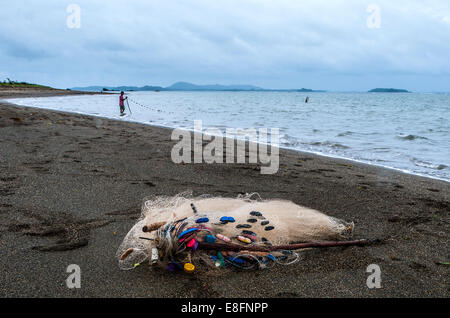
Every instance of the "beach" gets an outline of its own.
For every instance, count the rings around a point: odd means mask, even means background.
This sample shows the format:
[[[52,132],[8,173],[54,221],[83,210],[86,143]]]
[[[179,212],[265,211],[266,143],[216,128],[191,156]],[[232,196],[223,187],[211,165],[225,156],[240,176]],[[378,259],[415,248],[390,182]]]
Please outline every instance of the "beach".
[[[306,153],[280,149],[280,170],[275,175],[262,175],[257,164],[174,164],[169,156],[174,143],[171,139],[171,129],[75,114],[16,106],[0,101],[1,162],[0,184],[0,297],[448,297],[448,266],[439,263],[448,261],[450,186],[448,182],[411,175],[390,169]],[[331,216],[355,222],[354,238],[380,238],[383,244],[373,246],[322,249],[305,251],[299,263],[289,266],[279,266],[261,271],[231,272],[221,275],[206,273],[193,274],[172,273],[142,265],[131,271],[119,271],[115,253],[124,237],[139,217],[141,204],[146,197],[157,195],[173,195],[190,190],[196,195],[207,194],[234,198],[241,194],[257,192],[264,199],[285,199],[323,212]],[[79,94],[73,91],[21,90],[0,90],[0,98],[30,97]],[[69,289],[66,285],[66,267],[71,264],[79,264],[82,276],[80,289]],[[366,269],[372,263],[381,267],[381,289],[368,289]]]

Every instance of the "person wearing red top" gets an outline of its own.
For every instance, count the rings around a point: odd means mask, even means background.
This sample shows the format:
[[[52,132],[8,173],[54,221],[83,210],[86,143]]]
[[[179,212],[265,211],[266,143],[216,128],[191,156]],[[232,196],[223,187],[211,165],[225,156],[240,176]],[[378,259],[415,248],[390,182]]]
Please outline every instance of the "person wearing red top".
[[[124,113],[125,109],[124,102],[127,98],[128,97],[124,97],[124,93],[125,92],[121,91],[119,99],[120,113],[122,116]]]

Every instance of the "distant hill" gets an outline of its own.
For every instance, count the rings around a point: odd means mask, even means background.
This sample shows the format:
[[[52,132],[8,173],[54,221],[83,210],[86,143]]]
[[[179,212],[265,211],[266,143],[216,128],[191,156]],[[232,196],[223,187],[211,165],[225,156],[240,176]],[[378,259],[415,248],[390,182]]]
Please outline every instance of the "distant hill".
[[[164,88],[159,86],[145,86],[141,87],[131,86],[119,86],[115,87],[103,86],[89,86],[87,87],[75,87],[71,88],[72,90],[83,91],[95,92],[100,91],[147,91],[164,90]]]
[[[184,82],[178,82],[164,89],[169,90],[181,90],[188,91],[195,90],[218,91],[225,91],[236,90],[241,91],[258,90],[265,90],[262,88],[250,85],[222,85],[218,84],[210,85],[198,85],[190,83]]]
[[[372,93],[409,93],[409,91],[404,89],[386,88],[376,88],[369,91],[367,92]]]
[[[266,89],[259,87],[251,85],[222,85],[218,84],[208,85],[198,85],[186,82],[177,82],[172,85],[167,87],[155,86],[145,86],[141,87],[131,86],[119,86],[117,87],[101,86],[75,87],[71,88],[73,90],[95,92],[100,91],[276,91],[299,92],[324,92],[326,91],[321,91],[303,88],[299,89]]]

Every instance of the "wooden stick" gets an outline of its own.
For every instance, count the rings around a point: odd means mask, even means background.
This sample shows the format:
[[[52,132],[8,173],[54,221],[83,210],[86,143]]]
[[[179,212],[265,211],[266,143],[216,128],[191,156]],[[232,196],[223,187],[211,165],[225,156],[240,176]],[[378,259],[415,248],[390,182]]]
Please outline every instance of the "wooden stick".
[[[221,243],[217,243],[211,244],[212,243],[199,242],[198,249],[209,250],[215,250],[238,251],[244,251],[242,250],[250,251],[267,252],[279,250],[295,250],[305,248],[322,248],[344,246],[362,246],[381,242],[378,240],[370,240],[362,239],[364,240],[344,241],[334,241],[312,242],[296,244],[273,246],[240,245],[232,243],[225,244]]]

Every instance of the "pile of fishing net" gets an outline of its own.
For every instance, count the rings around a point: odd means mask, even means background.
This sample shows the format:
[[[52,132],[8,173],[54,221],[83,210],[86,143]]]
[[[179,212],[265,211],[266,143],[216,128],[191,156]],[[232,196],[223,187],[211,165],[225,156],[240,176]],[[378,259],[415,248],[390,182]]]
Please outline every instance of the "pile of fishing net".
[[[354,224],[328,216],[318,211],[297,205],[289,201],[281,200],[262,200],[257,194],[241,196],[235,199],[207,196],[194,197],[189,193],[183,193],[173,197],[160,196],[144,201],[141,218],[125,237],[116,254],[120,268],[125,270],[132,269],[148,260],[151,265],[158,265],[170,271],[183,270],[187,272],[204,269],[223,269],[227,268],[246,269],[259,269],[271,267],[277,264],[284,265],[293,264],[299,260],[299,252],[306,248],[365,244],[366,240],[342,242],[342,240],[352,235]]]

